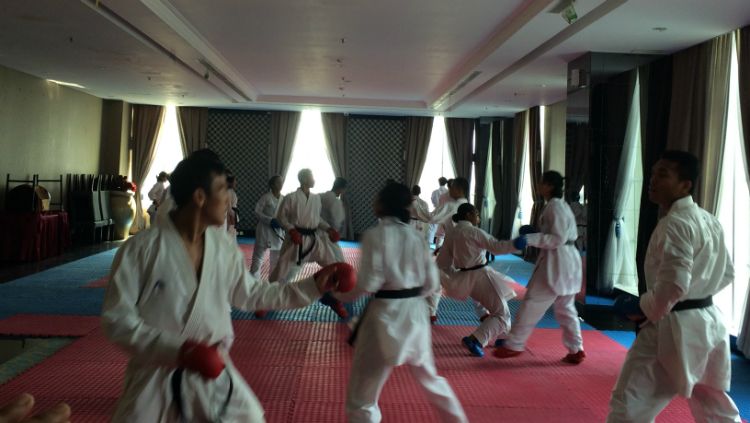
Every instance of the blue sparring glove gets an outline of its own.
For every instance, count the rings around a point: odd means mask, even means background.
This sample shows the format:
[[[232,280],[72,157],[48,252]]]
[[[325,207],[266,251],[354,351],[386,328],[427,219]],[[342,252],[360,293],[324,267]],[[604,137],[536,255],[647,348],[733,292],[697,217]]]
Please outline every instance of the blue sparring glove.
[[[614,302],[613,309],[615,313],[625,319],[637,322],[647,319],[640,307],[640,297],[625,293],[617,296]]]
[[[540,231],[531,225],[524,225],[519,228],[519,235],[526,235],[536,233]]]
[[[527,240],[525,235],[521,235],[513,240],[513,246],[518,250],[523,250],[527,245]]]
[[[270,222],[270,225],[274,230],[282,228],[281,227],[281,226],[277,219],[273,218]]]

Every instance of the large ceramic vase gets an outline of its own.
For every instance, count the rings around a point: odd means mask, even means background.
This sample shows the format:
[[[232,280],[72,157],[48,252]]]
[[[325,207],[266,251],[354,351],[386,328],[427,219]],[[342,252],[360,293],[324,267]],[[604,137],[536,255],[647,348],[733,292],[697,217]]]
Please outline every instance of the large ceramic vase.
[[[111,215],[114,225],[114,240],[122,240],[126,238],[130,231],[135,215],[136,207],[133,193],[120,191],[111,191],[110,198]]]

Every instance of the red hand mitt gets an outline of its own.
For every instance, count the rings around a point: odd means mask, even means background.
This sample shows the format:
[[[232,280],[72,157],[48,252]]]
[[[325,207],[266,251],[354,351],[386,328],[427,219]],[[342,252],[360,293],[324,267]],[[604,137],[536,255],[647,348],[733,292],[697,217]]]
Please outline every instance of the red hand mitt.
[[[183,343],[179,353],[179,366],[189,370],[198,372],[204,377],[210,379],[214,379],[218,377],[225,367],[224,361],[218,351],[218,344],[211,346],[191,340],[188,340]]]

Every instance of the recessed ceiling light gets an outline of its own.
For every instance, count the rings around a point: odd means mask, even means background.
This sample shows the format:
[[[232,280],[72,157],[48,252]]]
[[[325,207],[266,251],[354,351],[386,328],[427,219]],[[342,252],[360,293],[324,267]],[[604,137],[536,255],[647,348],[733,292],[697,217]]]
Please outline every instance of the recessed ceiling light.
[[[54,80],[52,79],[48,79],[47,81],[54,83],[59,85],[72,87],[77,88],[81,88],[81,89],[85,88],[85,87],[79,84],[66,82]]]
[[[653,27],[652,29],[653,31],[662,32],[666,31],[668,29],[665,27]]]

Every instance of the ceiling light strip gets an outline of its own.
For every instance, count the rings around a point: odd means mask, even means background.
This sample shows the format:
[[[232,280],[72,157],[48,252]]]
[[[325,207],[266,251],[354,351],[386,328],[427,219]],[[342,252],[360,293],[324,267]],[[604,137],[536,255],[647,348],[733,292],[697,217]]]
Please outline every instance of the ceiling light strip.
[[[164,47],[139,29],[110,9],[99,0],[81,0],[81,2],[114,24],[122,30],[145,45],[166,56],[174,62],[182,67],[191,74],[208,84],[219,92],[233,102],[239,102],[236,98],[223,90],[217,85],[211,81],[204,78],[202,74],[194,69],[169,50]]]
[[[628,1],[626,0],[608,0],[603,3],[543,43],[523,57],[488,80],[463,97],[448,105],[447,111],[452,111],[471,98],[479,94],[524,67],[584,29]]]

